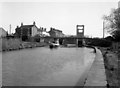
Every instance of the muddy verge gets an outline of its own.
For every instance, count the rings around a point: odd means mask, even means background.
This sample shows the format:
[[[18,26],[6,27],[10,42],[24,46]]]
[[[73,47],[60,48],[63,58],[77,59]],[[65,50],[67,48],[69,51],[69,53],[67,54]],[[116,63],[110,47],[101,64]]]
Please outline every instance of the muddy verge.
[[[107,88],[116,88],[117,87],[118,88],[120,85],[119,81],[120,79],[119,73],[120,65],[119,67],[120,55],[120,51],[115,51],[108,48],[100,48],[101,51],[103,55],[104,61],[105,70],[107,82]]]

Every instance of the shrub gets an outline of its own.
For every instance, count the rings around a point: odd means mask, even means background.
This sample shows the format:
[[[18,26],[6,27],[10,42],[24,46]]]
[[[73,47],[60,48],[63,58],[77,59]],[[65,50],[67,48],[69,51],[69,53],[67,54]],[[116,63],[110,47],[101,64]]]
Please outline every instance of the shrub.
[[[91,43],[89,45],[95,46],[106,47],[110,47],[112,44],[112,42],[105,39],[94,38],[96,39],[92,39]]]

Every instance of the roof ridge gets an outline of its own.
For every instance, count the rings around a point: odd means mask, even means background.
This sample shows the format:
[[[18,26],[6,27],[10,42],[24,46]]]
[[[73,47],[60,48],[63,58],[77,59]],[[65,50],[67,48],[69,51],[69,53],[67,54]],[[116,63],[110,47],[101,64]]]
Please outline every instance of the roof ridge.
[[[21,25],[24,26],[35,26],[33,24],[31,25]]]

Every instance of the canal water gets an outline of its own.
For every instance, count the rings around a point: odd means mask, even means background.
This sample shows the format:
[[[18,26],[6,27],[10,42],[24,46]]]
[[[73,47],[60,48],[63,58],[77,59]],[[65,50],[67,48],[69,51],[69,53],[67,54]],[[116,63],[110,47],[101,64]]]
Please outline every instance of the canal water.
[[[70,86],[83,85],[85,74],[86,73],[87,73],[90,68],[93,61],[95,57],[95,54],[93,53],[93,49],[85,48],[62,48],[50,49],[47,47],[41,47],[43,48],[26,49],[18,51],[14,51],[6,52],[2,53],[2,85],[5,86]]]

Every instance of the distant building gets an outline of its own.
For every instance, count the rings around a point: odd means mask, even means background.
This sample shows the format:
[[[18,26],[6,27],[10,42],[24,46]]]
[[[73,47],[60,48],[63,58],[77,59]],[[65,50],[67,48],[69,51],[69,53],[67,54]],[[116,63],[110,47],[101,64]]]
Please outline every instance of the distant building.
[[[40,27],[39,30],[41,32],[40,35],[42,37],[50,36],[46,29],[47,28]]]
[[[20,27],[17,26],[16,30],[15,28],[15,35],[20,38],[22,38],[22,40],[26,40],[30,38],[30,37],[34,37],[36,35],[40,35],[41,33],[40,29],[36,26],[35,22],[34,21],[32,25],[23,25],[23,24],[22,22]]]
[[[49,35],[52,37],[63,37],[64,35],[61,30],[58,30],[54,28],[50,28]]]
[[[42,32],[42,36],[45,37],[46,36],[50,36],[49,33],[45,32]]]
[[[2,28],[0,28],[0,39],[2,37],[6,37],[7,36],[7,32]]]

